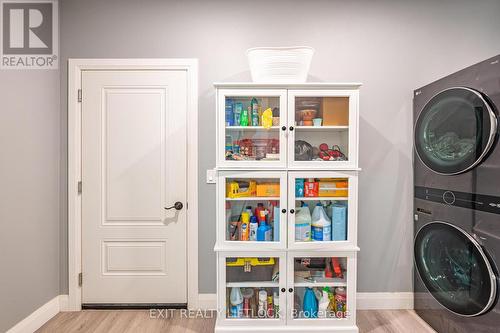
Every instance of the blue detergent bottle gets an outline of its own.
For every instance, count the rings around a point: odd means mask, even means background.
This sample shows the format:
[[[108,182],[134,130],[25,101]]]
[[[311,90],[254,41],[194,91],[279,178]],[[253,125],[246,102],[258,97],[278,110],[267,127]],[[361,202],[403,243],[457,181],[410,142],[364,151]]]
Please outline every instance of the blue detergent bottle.
[[[309,287],[305,290],[303,302],[303,307],[304,317],[307,318],[317,318],[318,312],[318,302],[314,292],[312,288]]]
[[[266,233],[268,232],[268,228],[266,222],[261,220],[259,223],[259,226],[257,230],[257,241],[266,241]]]

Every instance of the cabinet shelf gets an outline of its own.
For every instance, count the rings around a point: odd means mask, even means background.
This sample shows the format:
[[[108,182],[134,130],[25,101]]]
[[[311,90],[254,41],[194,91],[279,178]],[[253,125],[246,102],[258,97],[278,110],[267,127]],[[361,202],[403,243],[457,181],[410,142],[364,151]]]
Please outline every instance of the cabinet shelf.
[[[228,282],[226,283],[226,287],[231,288],[235,287],[246,288],[278,288],[279,286],[279,282],[269,281],[249,281],[247,282]]]
[[[253,131],[266,130],[278,130],[279,128],[279,126],[273,126],[269,128],[265,128],[262,126],[226,126],[226,130],[239,130]]]
[[[338,131],[345,131],[349,130],[349,126],[295,126],[295,129],[301,131],[315,131],[320,132],[325,131],[329,132]]]
[[[294,286],[297,287],[311,287],[309,288],[318,287],[346,287],[347,283],[345,279],[336,278],[328,279],[322,279],[319,281],[312,281],[302,278],[295,278]]]
[[[348,197],[296,197],[295,200],[298,201],[348,201]]]
[[[280,200],[280,197],[246,197],[234,198],[230,198],[226,197],[226,201],[276,201]]]

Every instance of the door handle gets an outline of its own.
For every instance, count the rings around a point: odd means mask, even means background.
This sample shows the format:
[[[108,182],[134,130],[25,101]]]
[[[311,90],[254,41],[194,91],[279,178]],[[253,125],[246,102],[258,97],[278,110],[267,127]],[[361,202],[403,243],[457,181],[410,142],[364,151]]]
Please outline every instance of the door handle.
[[[178,202],[175,202],[173,206],[169,207],[163,207],[167,210],[169,210],[175,208],[176,210],[180,210],[184,207],[183,206],[182,202],[176,201]]]

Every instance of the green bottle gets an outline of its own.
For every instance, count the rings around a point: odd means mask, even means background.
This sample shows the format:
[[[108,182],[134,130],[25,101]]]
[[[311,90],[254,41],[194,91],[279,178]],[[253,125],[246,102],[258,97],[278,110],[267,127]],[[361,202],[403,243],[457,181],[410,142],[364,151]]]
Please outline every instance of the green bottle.
[[[249,125],[249,121],[250,107],[251,109],[250,105],[247,109],[243,109],[240,116],[240,126],[247,126]]]

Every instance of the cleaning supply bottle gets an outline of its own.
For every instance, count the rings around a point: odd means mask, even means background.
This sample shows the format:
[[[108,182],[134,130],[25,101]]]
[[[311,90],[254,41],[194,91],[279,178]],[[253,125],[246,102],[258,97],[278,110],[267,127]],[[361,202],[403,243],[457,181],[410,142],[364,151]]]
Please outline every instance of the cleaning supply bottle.
[[[346,205],[340,204],[333,204],[332,207],[332,241],[343,241],[347,240],[347,209]]]
[[[240,126],[249,126],[250,108],[251,108],[249,105],[248,109],[243,108],[242,112],[241,110],[240,121]]]
[[[225,125],[228,126],[233,126],[234,124],[234,118],[233,109],[234,107],[233,100],[229,98],[226,99],[225,108]]]
[[[265,218],[264,211],[261,211],[259,217],[259,226],[257,230],[257,241],[266,241],[266,239],[268,235],[268,227],[266,223]]]
[[[254,96],[251,101],[251,126],[259,126],[259,105],[257,100]]]
[[[240,126],[241,116],[241,115],[243,108],[243,104],[240,102],[236,102],[235,104],[234,102],[233,113],[234,118],[233,125],[236,126]]]
[[[314,292],[312,288],[309,287],[305,290],[303,302],[303,307],[304,317],[307,318],[317,318],[318,310],[318,304],[317,299]]]
[[[249,223],[250,217],[248,213],[247,212],[243,212],[241,215],[240,235],[240,241],[248,241],[249,239]]]
[[[318,310],[318,317],[321,318],[326,318],[328,315],[328,308],[330,303],[329,292],[329,288],[325,287],[322,291],[322,295],[319,301]]]
[[[251,216],[250,220],[249,229],[249,240],[252,241],[256,241],[257,239],[257,231],[259,224],[256,216]]]
[[[267,307],[267,294],[266,290],[260,290],[258,294],[258,309],[257,316],[260,318],[264,318],[266,317]]]
[[[230,296],[230,305],[231,303],[230,312],[230,316],[236,318],[241,318],[243,314],[243,297],[241,291],[239,287],[234,287],[231,289]]]
[[[274,317],[277,318],[281,317],[280,316],[279,309],[279,293],[275,291],[273,294],[274,313]]]
[[[312,216],[312,241],[331,241],[331,222],[325,212],[321,203],[318,203],[314,209]]]
[[[299,208],[297,213],[295,217],[295,241],[305,242],[311,240],[311,216],[309,208],[303,201],[302,203],[302,207]]]

